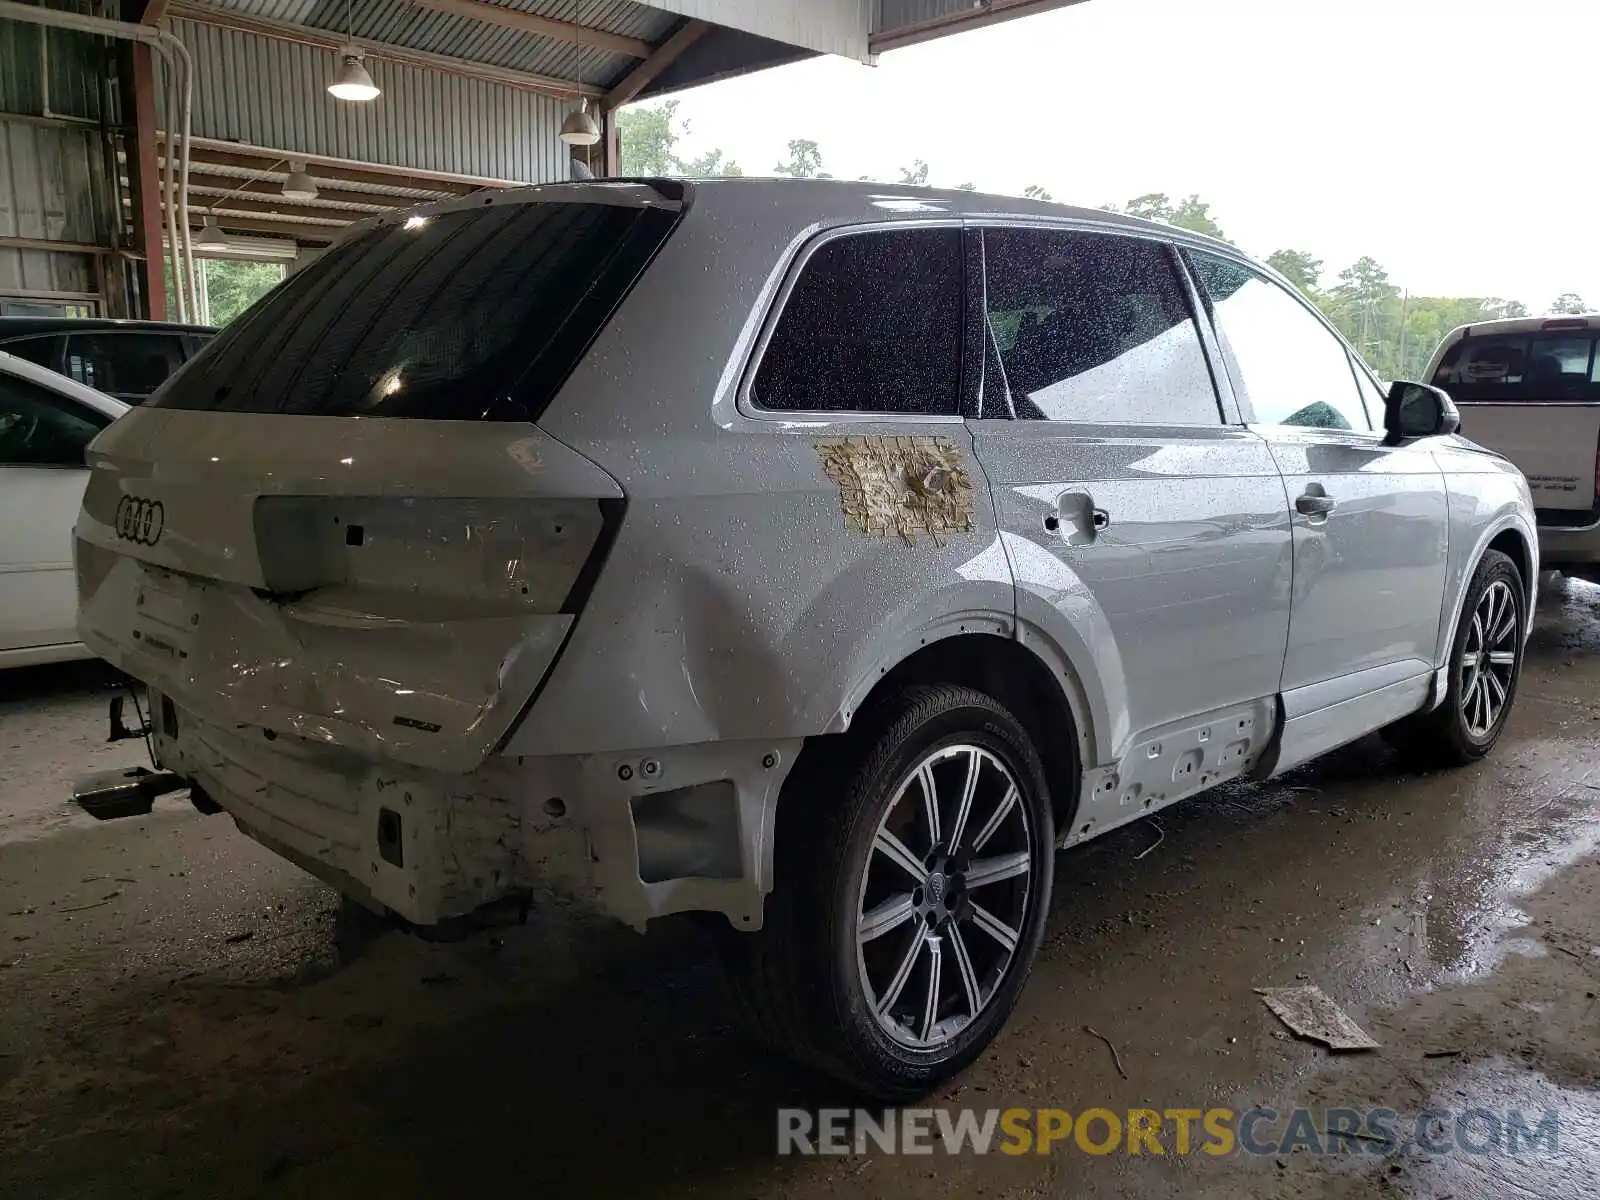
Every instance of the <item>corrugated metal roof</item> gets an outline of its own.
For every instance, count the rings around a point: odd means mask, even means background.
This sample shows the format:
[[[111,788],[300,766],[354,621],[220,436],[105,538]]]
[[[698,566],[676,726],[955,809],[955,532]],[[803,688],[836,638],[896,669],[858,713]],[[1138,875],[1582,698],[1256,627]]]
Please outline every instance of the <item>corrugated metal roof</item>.
[[[568,178],[570,154],[557,135],[568,105],[563,101],[484,80],[424,70],[374,57],[367,65],[384,96],[375,104],[348,104],[333,99],[324,89],[338,67],[334,56],[322,48],[253,35],[204,23],[178,20],[172,24],[196,62],[193,134],[294,152],[531,183]]]
[[[383,43],[581,83],[613,84],[637,64],[635,58],[511,30],[493,24],[416,7],[405,0],[352,0],[348,24],[356,40]],[[335,0],[197,0],[203,7],[304,26],[342,37],[347,29],[346,5]],[[652,42],[663,40],[678,23],[678,17],[630,0],[588,0],[578,8],[578,21],[585,26]],[[500,6],[560,20],[574,20],[571,0],[514,0]]]
[[[957,33],[1082,2],[1082,0],[873,0],[872,49],[876,51]]]
[[[868,35],[873,0],[648,0],[653,7],[813,51],[863,59],[868,51]]]

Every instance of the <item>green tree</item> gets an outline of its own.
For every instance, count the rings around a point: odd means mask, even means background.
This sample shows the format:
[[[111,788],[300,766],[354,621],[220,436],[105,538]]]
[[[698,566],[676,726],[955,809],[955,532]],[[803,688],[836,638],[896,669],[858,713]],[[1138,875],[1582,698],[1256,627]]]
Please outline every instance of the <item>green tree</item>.
[[[625,177],[671,176],[678,173],[680,162],[674,150],[681,134],[676,127],[676,113],[680,102],[674,100],[655,105],[636,105],[623,108],[618,115],[618,136],[620,148],[620,173]]]
[[[823,179],[832,178],[822,170],[823,162],[819,146],[815,141],[808,139],[792,139],[788,144],[789,159],[774,167],[777,174],[803,179],[816,178]]]
[[[673,100],[654,105],[637,105],[623,108],[618,115],[618,135],[620,146],[620,174],[626,177],[683,176],[706,177],[743,175],[742,169],[719,149],[712,149],[686,162],[677,152],[678,142],[688,131],[688,124],[677,120],[678,101]]]
[[[901,167],[900,172],[899,184],[915,186],[926,186],[929,178],[929,164],[920,158],[915,160],[910,167]]]
[[[1171,223],[1173,215],[1173,208],[1169,197],[1164,193],[1148,193],[1135,198],[1120,210],[1130,216],[1150,220]],[[1113,204],[1110,211],[1119,211]]]
[[[1581,315],[1591,311],[1580,296],[1574,293],[1563,293],[1554,300],[1550,306],[1549,313],[1559,315]]]
[[[1222,240],[1226,240],[1225,234],[1211,215],[1209,204],[1201,200],[1197,194],[1192,194],[1173,209],[1169,220],[1174,226]]]
[[[1158,192],[1139,195],[1120,207],[1114,204],[1104,206],[1106,211],[1120,212],[1137,218],[1161,222],[1226,241],[1225,235],[1211,214],[1209,205],[1195,193],[1175,204],[1167,194]]]
[[[1054,200],[1053,195],[1039,184],[1032,184],[1024,188],[1022,195],[1026,198],[1039,201],[1050,202]]]
[[[228,324],[284,279],[284,267],[279,263],[208,259],[203,261],[210,324],[220,326]]]
[[[1324,313],[1346,336],[1362,356],[1379,374],[1392,377],[1397,373],[1392,351],[1398,346],[1400,289],[1392,284],[1385,269],[1370,256],[1364,256],[1339,273],[1336,284],[1321,303]]]
[[[1316,297],[1324,262],[1308,252],[1290,249],[1282,249],[1272,253],[1266,260],[1267,264],[1279,272],[1308,297]]]
[[[680,173],[687,176],[707,178],[720,177],[741,177],[745,174],[738,163],[726,157],[721,149],[712,149],[687,162],[679,160]]]

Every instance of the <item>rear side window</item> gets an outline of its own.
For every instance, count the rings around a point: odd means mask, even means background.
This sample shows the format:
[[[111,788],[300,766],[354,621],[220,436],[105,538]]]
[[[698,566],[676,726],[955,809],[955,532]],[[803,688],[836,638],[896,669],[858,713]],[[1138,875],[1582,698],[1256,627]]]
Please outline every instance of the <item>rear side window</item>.
[[[36,335],[0,342],[0,350],[53,370],[59,370],[61,363],[62,337],[58,335]]]
[[[154,400],[155,407],[241,412],[459,420],[536,419],[587,349],[678,219],[676,209],[582,202],[488,204],[375,227],[342,242],[277,287],[219,335]]]
[[[79,382],[120,398],[144,398],[156,391],[186,359],[180,335],[155,333],[103,331],[68,335],[64,372]]]
[[[1447,390],[1454,399],[1465,401],[1600,400],[1600,361],[1596,360],[1595,336],[1591,334],[1524,333],[1465,338],[1447,349],[1432,383]]]
[[[833,238],[819,247],[806,262],[783,307],[752,386],[753,399],[761,408],[790,411],[843,411],[914,415],[956,415],[959,411],[960,348],[963,283],[961,232],[953,228],[872,231]]]
[[[997,229],[984,232],[985,292],[990,331],[1015,417],[1085,423],[1218,425],[1222,417],[1195,323],[1167,247],[1151,241],[1073,231]]]

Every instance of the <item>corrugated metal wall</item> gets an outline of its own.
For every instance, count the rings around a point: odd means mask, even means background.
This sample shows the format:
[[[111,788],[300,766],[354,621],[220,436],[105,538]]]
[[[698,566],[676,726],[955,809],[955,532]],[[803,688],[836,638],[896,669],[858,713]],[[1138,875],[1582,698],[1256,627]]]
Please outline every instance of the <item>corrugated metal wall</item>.
[[[106,210],[105,159],[101,133],[93,128],[47,125],[0,117],[0,237],[107,245],[109,214]],[[21,291],[85,293],[98,291],[92,255],[0,245],[0,293]]]
[[[818,52],[836,54],[861,59],[867,55],[869,26],[873,0],[810,0],[783,2],[776,0],[645,0],[651,7],[715,23]]]
[[[104,132],[95,125],[73,123],[120,121],[115,50],[105,39],[15,22],[0,21],[0,238],[110,246],[112,238],[109,168]],[[93,254],[0,244],[0,295],[91,294],[99,291],[98,272]]]
[[[114,70],[115,48],[106,39],[19,22],[0,21],[0,112],[41,116],[52,114],[116,124],[120,118],[118,100],[107,82]],[[40,64],[48,62],[48,87]]]
[[[369,58],[367,66],[384,94],[371,104],[337,102],[324,90],[340,64],[328,50],[180,19],[172,27],[194,57],[196,77],[192,132],[197,136],[231,140],[293,152],[516,181],[541,182],[568,178],[569,153],[557,136],[568,105],[554,99],[501,85]]]

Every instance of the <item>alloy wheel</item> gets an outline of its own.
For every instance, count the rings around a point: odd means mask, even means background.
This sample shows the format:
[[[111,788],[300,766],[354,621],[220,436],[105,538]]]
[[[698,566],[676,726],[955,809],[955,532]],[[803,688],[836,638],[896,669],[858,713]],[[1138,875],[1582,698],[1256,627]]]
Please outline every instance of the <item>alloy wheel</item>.
[[[1480,741],[1489,736],[1504,712],[1512,691],[1517,660],[1517,640],[1520,636],[1517,599],[1506,580],[1496,578],[1485,590],[1474,609],[1463,646],[1460,673],[1459,701],[1463,721],[1470,735]]]
[[[932,1050],[947,1042],[986,1010],[1016,958],[1030,900],[1033,837],[1016,777],[994,752],[964,742],[931,750],[900,782],[875,835],[858,892],[857,961],[861,984],[880,1027],[899,1044],[915,1050]]]

